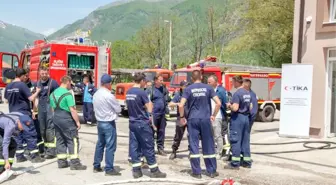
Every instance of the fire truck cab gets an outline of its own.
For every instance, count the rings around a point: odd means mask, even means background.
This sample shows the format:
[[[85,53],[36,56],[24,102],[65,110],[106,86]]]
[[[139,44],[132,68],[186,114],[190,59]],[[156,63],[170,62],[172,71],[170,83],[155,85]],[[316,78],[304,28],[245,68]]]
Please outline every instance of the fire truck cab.
[[[62,76],[67,75],[71,76],[74,83],[76,84],[82,81],[82,76],[86,74],[90,75],[93,83],[96,87],[100,86],[99,80],[103,73],[110,74],[111,59],[110,58],[110,43],[105,42],[101,45],[98,45],[98,42],[93,42],[84,36],[78,36],[70,37],[60,40],[51,41],[43,40],[39,40],[35,41],[33,46],[27,45],[25,49],[20,53],[20,57],[14,54],[4,53],[0,53],[1,58],[3,61],[3,56],[11,56],[12,58],[10,65],[14,68],[16,67],[20,67],[29,71],[29,77],[32,83],[36,83],[39,79],[38,69],[41,65],[49,68],[50,77],[57,81],[59,83]],[[73,88],[76,100],[76,104],[82,104],[82,93],[78,87],[74,86]],[[7,62],[1,61],[0,65]],[[4,72],[4,68],[2,68],[2,72]]]
[[[218,79],[218,83],[222,85],[226,89],[228,93],[227,95],[229,100],[231,100],[231,96],[236,90],[232,85],[232,78],[236,75],[240,75],[244,78],[249,78],[252,82],[252,89],[256,94],[258,99],[259,111],[257,119],[263,122],[269,122],[273,121],[275,112],[276,110],[280,110],[281,79],[281,69],[275,68],[270,68],[249,66],[232,64],[217,63],[211,60],[206,60],[189,65],[186,68],[176,69],[171,79],[170,90],[175,91],[179,88],[179,84],[183,79],[191,83],[191,74],[193,70],[200,70],[203,75],[202,83],[207,83],[207,78],[211,75],[215,75]]]
[[[115,92],[115,96],[121,106],[122,110],[122,112],[121,112],[123,116],[128,116],[128,113],[126,103],[126,94],[128,90],[129,89],[135,84],[133,83],[119,83],[117,84],[116,85]],[[158,68],[154,68],[152,69],[146,69],[143,71],[146,76],[146,78],[152,81],[153,81],[155,76],[159,74],[160,75],[162,75],[164,83],[169,90],[170,80],[170,79],[173,74],[173,73],[171,70]]]

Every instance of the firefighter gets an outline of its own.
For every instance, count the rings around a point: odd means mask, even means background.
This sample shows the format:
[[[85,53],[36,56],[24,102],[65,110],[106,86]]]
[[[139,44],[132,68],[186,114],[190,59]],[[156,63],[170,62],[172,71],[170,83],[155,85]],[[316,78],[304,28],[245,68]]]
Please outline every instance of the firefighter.
[[[251,88],[252,83],[250,79],[244,79],[244,87],[250,92],[251,98],[252,107],[250,116],[249,120],[250,124],[250,129],[249,131],[251,132],[252,127],[257,115],[258,111],[258,101],[257,97],[255,93]]]
[[[153,86],[149,89],[147,91],[149,95],[150,99],[150,100],[153,104],[153,121],[155,126],[157,130],[157,140],[158,154],[163,156],[167,155],[164,150],[165,131],[166,127],[166,117],[165,119],[167,104],[168,100],[167,99],[168,94],[169,94],[167,90],[163,84],[163,77],[160,75],[158,75],[154,77],[154,82]]]
[[[233,95],[232,100],[232,104],[229,106],[231,110],[231,120],[229,130],[230,128],[230,139],[232,156],[231,160],[229,164],[224,167],[227,169],[239,169],[241,163],[241,159],[240,155],[243,154],[243,162],[242,160],[243,167],[251,168],[250,147],[250,136],[249,129],[250,131],[249,121],[250,111],[252,107],[251,101],[251,97],[250,92],[245,89],[243,85],[243,78],[239,75],[232,77],[232,82],[234,86],[237,90]]]
[[[212,134],[212,129],[211,122],[213,122],[218,113],[221,106],[221,103],[215,92],[213,88],[206,84],[202,84],[202,76],[200,70],[194,70],[192,73],[192,79],[194,83],[190,85],[184,90],[179,108],[181,124],[184,125],[188,124],[187,128],[189,136],[190,161],[192,170],[192,177],[201,178],[200,156],[199,151],[199,135],[202,141],[202,146],[203,156],[207,171],[207,175],[213,178],[218,176],[217,169],[216,155],[214,143],[214,138]],[[211,116],[211,98],[215,101],[216,106],[213,114]],[[187,102],[188,110],[188,115],[185,114],[184,107]],[[187,117],[187,123],[185,116]]]
[[[130,88],[126,94],[126,102],[128,109],[129,116],[130,140],[130,152],[133,170],[133,178],[139,178],[143,176],[141,169],[142,163],[140,159],[141,150],[146,158],[151,173],[150,177],[155,178],[165,178],[167,174],[161,172],[158,167],[155,156],[154,143],[153,130],[151,127],[152,105],[149,100],[146,92],[141,88],[144,88],[146,84],[145,75],[142,73],[137,73],[133,76],[135,85],[131,88]]]
[[[213,75],[212,75],[208,77],[208,84],[213,87],[217,95],[221,102],[221,104],[220,113],[218,113],[213,124],[212,123],[213,128],[214,138],[217,145],[217,154],[216,158],[220,160],[222,156],[227,154],[227,152],[230,148],[227,130],[228,130],[228,126],[226,118],[226,106],[227,102],[226,97],[226,90],[222,86],[218,84],[218,80],[217,76]],[[212,101],[212,112],[214,111],[215,107],[214,108],[216,102]],[[224,144],[223,141],[222,133],[222,128],[223,126],[224,134]]]
[[[5,97],[8,101],[9,107],[9,112],[19,112],[23,114],[27,115],[32,119],[31,105],[30,102],[33,102],[40,92],[41,90],[40,88],[36,88],[36,92],[32,95],[31,91],[25,83],[23,83],[27,81],[27,71],[21,68],[16,68],[16,78],[11,83],[7,85],[5,92]],[[44,160],[40,157],[38,148],[37,143],[37,134],[36,129],[34,124],[30,124],[28,126],[29,128],[20,133],[15,139],[17,144],[17,149],[16,154],[17,162],[23,162],[28,160],[24,155],[24,144],[27,144],[27,149],[29,153],[30,158],[33,163],[43,162]],[[30,123],[34,121],[30,120]]]
[[[1,112],[0,113],[0,151],[1,149],[0,156],[0,174],[6,170],[10,169],[13,163],[17,145],[15,140],[14,139],[15,136],[25,129],[29,129],[27,125],[29,125],[31,120],[28,116],[18,112],[13,112],[9,114],[5,114]]]
[[[83,91],[83,113],[84,119],[86,123],[91,125],[91,124],[96,122],[95,119],[94,111],[93,106],[93,96],[94,94],[97,90],[94,85],[91,84],[90,81],[91,78],[87,75],[84,75],[83,80],[83,84],[80,85],[80,89],[81,87]]]
[[[37,119],[39,124],[41,135],[44,143],[45,151],[45,156],[43,156],[47,159],[51,159],[56,157],[56,146],[55,129],[52,120],[53,113],[52,112],[49,101],[49,97],[52,92],[59,87],[59,86],[56,81],[49,77],[48,70],[46,67],[40,67],[39,71],[40,79],[37,83],[37,87],[41,89],[41,91],[38,96],[38,119]]]
[[[172,152],[169,158],[171,160],[175,159],[177,151],[180,145],[180,143],[183,138],[184,133],[186,128],[186,125],[181,125],[180,122],[180,116],[178,108],[177,110],[177,116],[175,132],[174,141],[172,147]],[[178,107],[179,102],[180,103],[183,91],[188,85],[188,82],[184,81],[181,81],[180,84],[180,91],[176,93],[172,100],[169,104],[170,107]],[[186,109],[187,107],[188,106],[183,107]],[[186,113],[185,114],[186,116]]]
[[[78,115],[75,108],[75,101],[72,95],[69,91],[71,88],[71,77],[67,76],[61,77],[61,83],[60,87],[55,90],[50,96],[50,105],[53,109],[54,113],[53,120],[57,142],[56,140],[56,147],[58,162],[58,168],[65,168],[69,167],[67,159],[67,152],[70,156],[70,170],[86,170],[87,167],[81,164],[78,153],[79,149],[79,145],[78,132],[81,126],[79,120]]]

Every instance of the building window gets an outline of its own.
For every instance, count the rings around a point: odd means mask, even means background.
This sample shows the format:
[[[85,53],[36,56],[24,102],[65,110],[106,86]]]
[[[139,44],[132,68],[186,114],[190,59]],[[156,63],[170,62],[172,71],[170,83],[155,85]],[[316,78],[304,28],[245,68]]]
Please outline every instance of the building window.
[[[330,22],[336,22],[336,0],[330,0]]]

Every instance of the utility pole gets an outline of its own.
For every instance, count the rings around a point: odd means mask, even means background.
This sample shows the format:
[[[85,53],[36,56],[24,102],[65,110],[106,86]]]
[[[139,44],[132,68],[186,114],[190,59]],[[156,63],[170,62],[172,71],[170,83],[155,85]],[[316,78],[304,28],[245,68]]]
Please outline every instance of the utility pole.
[[[169,40],[169,68],[167,69],[171,70],[172,66],[172,59],[171,61],[172,57],[172,21],[166,20],[165,21],[167,24],[168,22],[170,27]]]

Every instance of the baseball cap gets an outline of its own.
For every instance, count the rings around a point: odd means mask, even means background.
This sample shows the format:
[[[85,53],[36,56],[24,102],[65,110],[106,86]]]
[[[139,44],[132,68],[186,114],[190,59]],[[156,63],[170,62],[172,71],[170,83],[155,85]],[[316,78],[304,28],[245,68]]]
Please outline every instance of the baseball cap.
[[[180,82],[180,86],[187,86],[188,84],[188,82],[184,80]]]
[[[111,76],[107,74],[103,74],[101,78],[101,83],[103,84],[107,84],[112,82],[112,77]]]
[[[30,117],[26,115],[21,115],[19,118],[20,122],[23,124],[25,124],[32,121]]]

